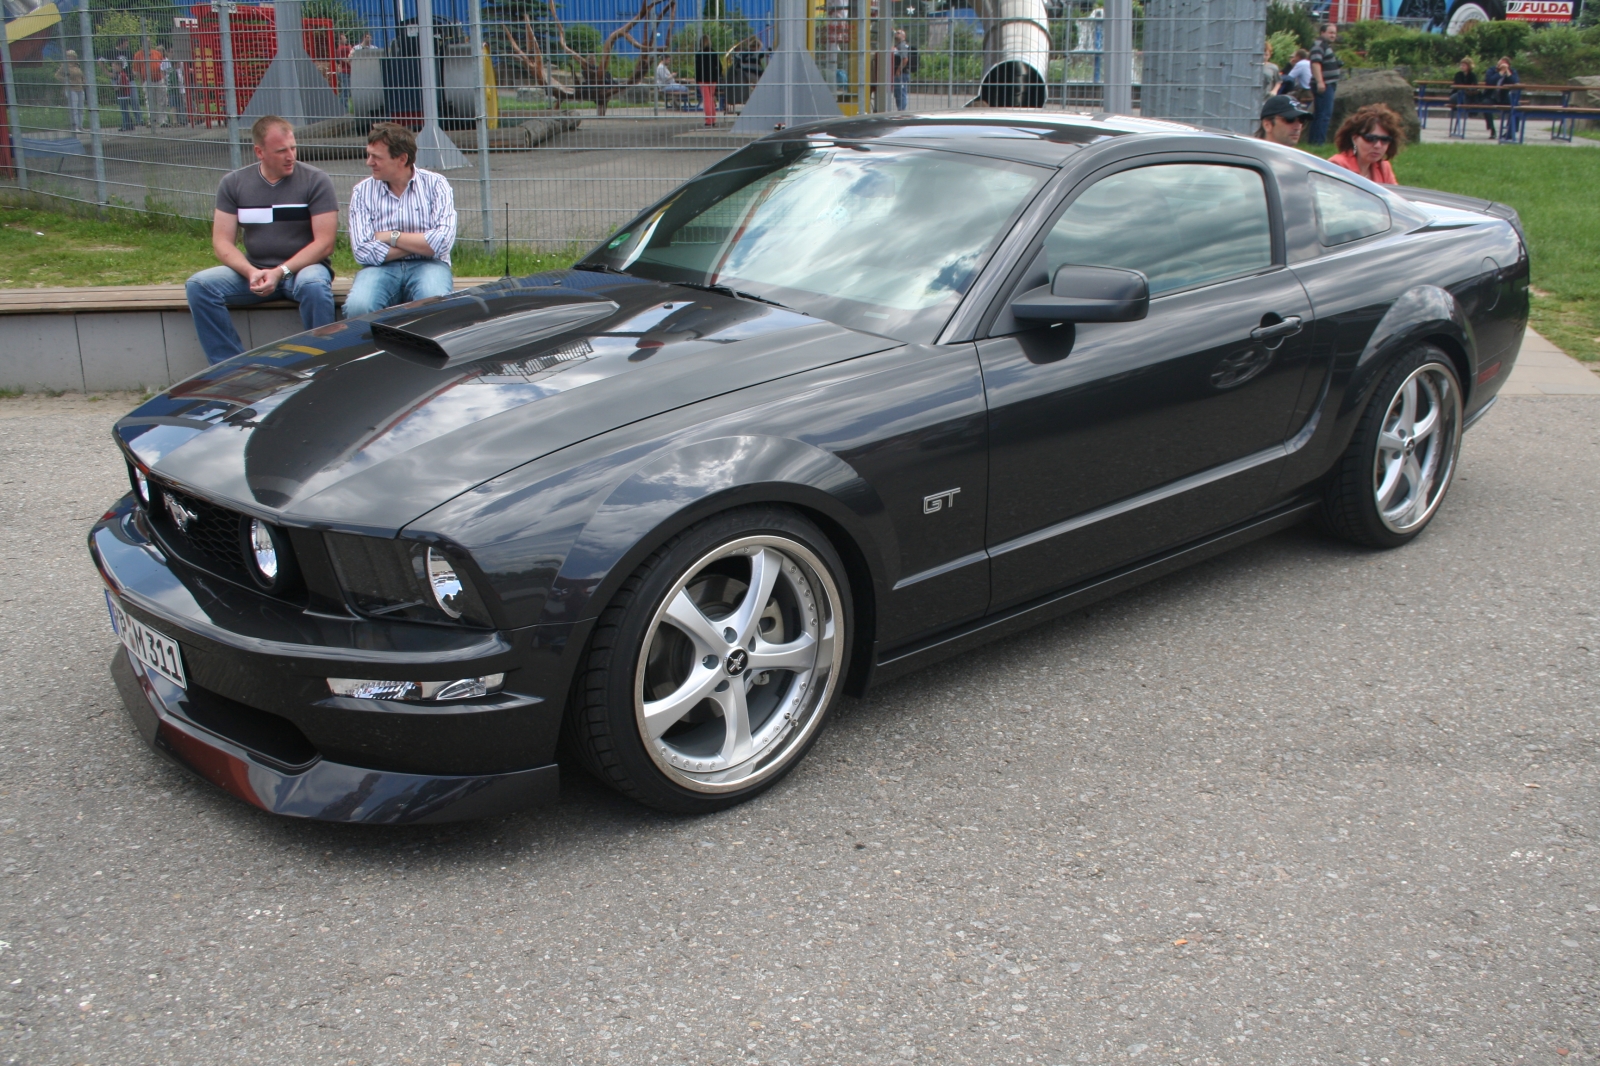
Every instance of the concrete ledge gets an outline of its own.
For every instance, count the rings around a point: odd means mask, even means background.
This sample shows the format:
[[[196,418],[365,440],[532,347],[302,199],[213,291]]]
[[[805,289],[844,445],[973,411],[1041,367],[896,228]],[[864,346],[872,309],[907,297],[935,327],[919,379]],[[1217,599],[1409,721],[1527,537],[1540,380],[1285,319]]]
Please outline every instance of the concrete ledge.
[[[180,285],[68,289],[0,290],[0,389],[32,392],[138,390],[161,388],[195,374],[207,365]],[[280,301],[232,311],[234,325],[247,350],[302,332],[298,309],[293,303]],[[457,278],[458,289],[496,280],[488,278]],[[336,279],[336,300],[341,304],[349,286],[348,279]]]

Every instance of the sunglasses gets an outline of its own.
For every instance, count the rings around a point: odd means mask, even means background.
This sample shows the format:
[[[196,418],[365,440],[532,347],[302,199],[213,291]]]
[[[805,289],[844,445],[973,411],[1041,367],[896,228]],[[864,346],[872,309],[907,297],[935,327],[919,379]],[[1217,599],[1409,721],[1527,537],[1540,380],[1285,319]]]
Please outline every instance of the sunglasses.
[[[1394,139],[1392,136],[1371,134],[1362,134],[1361,139],[1372,145],[1387,145],[1392,143]]]

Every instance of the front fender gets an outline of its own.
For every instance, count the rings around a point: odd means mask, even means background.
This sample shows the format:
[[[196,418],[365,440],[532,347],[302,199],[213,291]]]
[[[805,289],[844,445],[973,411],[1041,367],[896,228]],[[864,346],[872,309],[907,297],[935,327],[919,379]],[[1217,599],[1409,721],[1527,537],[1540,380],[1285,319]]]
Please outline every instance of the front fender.
[[[841,529],[861,553],[875,589],[881,591],[885,571],[884,558],[898,558],[895,530],[874,487],[837,455],[798,440],[772,436],[738,435],[686,443],[638,468],[605,497],[570,548],[553,584],[543,617],[581,620],[597,615],[622,583],[649,554],[675,534],[707,516],[746,503],[785,503],[817,513]]]
[[[1469,318],[1459,299],[1446,289],[1435,285],[1419,285],[1407,291],[1394,301],[1371,334],[1356,364],[1349,387],[1345,392],[1341,414],[1363,410],[1379,380],[1402,352],[1423,341],[1441,346],[1456,361],[1463,388],[1470,391],[1477,365],[1477,341]]]

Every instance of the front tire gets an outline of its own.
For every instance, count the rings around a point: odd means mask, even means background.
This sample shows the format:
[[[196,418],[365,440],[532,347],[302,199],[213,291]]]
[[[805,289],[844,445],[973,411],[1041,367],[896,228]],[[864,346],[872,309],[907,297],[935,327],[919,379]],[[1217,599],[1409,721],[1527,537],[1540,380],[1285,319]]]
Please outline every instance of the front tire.
[[[580,760],[599,779],[644,804],[674,813],[707,813],[735,805],[770,787],[800,761],[818,736],[842,685],[850,631],[850,602],[842,564],[829,542],[811,522],[786,508],[763,507],[734,510],[691,527],[654,552],[628,579],[597,622],[578,680],[569,726]]]
[[[1462,392],[1454,364],[1440,349],[1423,344],[1399,360],[1381,381],[1327,490],[1322,511],[1322,524],[1337,536],[1371,547],[1392,548],[1408,543],[1424,529],[1444,499],[1453,477],[1459,452],[1462,421]]]

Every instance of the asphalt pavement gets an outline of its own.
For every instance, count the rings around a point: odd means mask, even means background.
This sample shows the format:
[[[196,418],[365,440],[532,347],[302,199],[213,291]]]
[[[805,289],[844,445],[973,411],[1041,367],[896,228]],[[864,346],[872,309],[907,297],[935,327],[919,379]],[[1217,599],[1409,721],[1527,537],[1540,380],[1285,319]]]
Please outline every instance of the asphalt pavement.
[[[494,1064],[1217,1063],[1586,1063],[1600,1053],[1600,878],[1596,850],[1600,722],[1594,678],[1600,603],[1600,404],[1583,397],[1507,398],[1466,437],[1460,478],[1428,532],[1401,551],[1369,553],[1294,529],[846,703],[807,761],[781,785],[745,807],[701,820],[657,816],[573,775],[557,805],[485,823],[402,830],[325,826],[272,819],[185,775],[136,740],[106,670],[115,645],[83,535],[125,483],[107,429],[131,398],[0,399],[0,1063]]]

